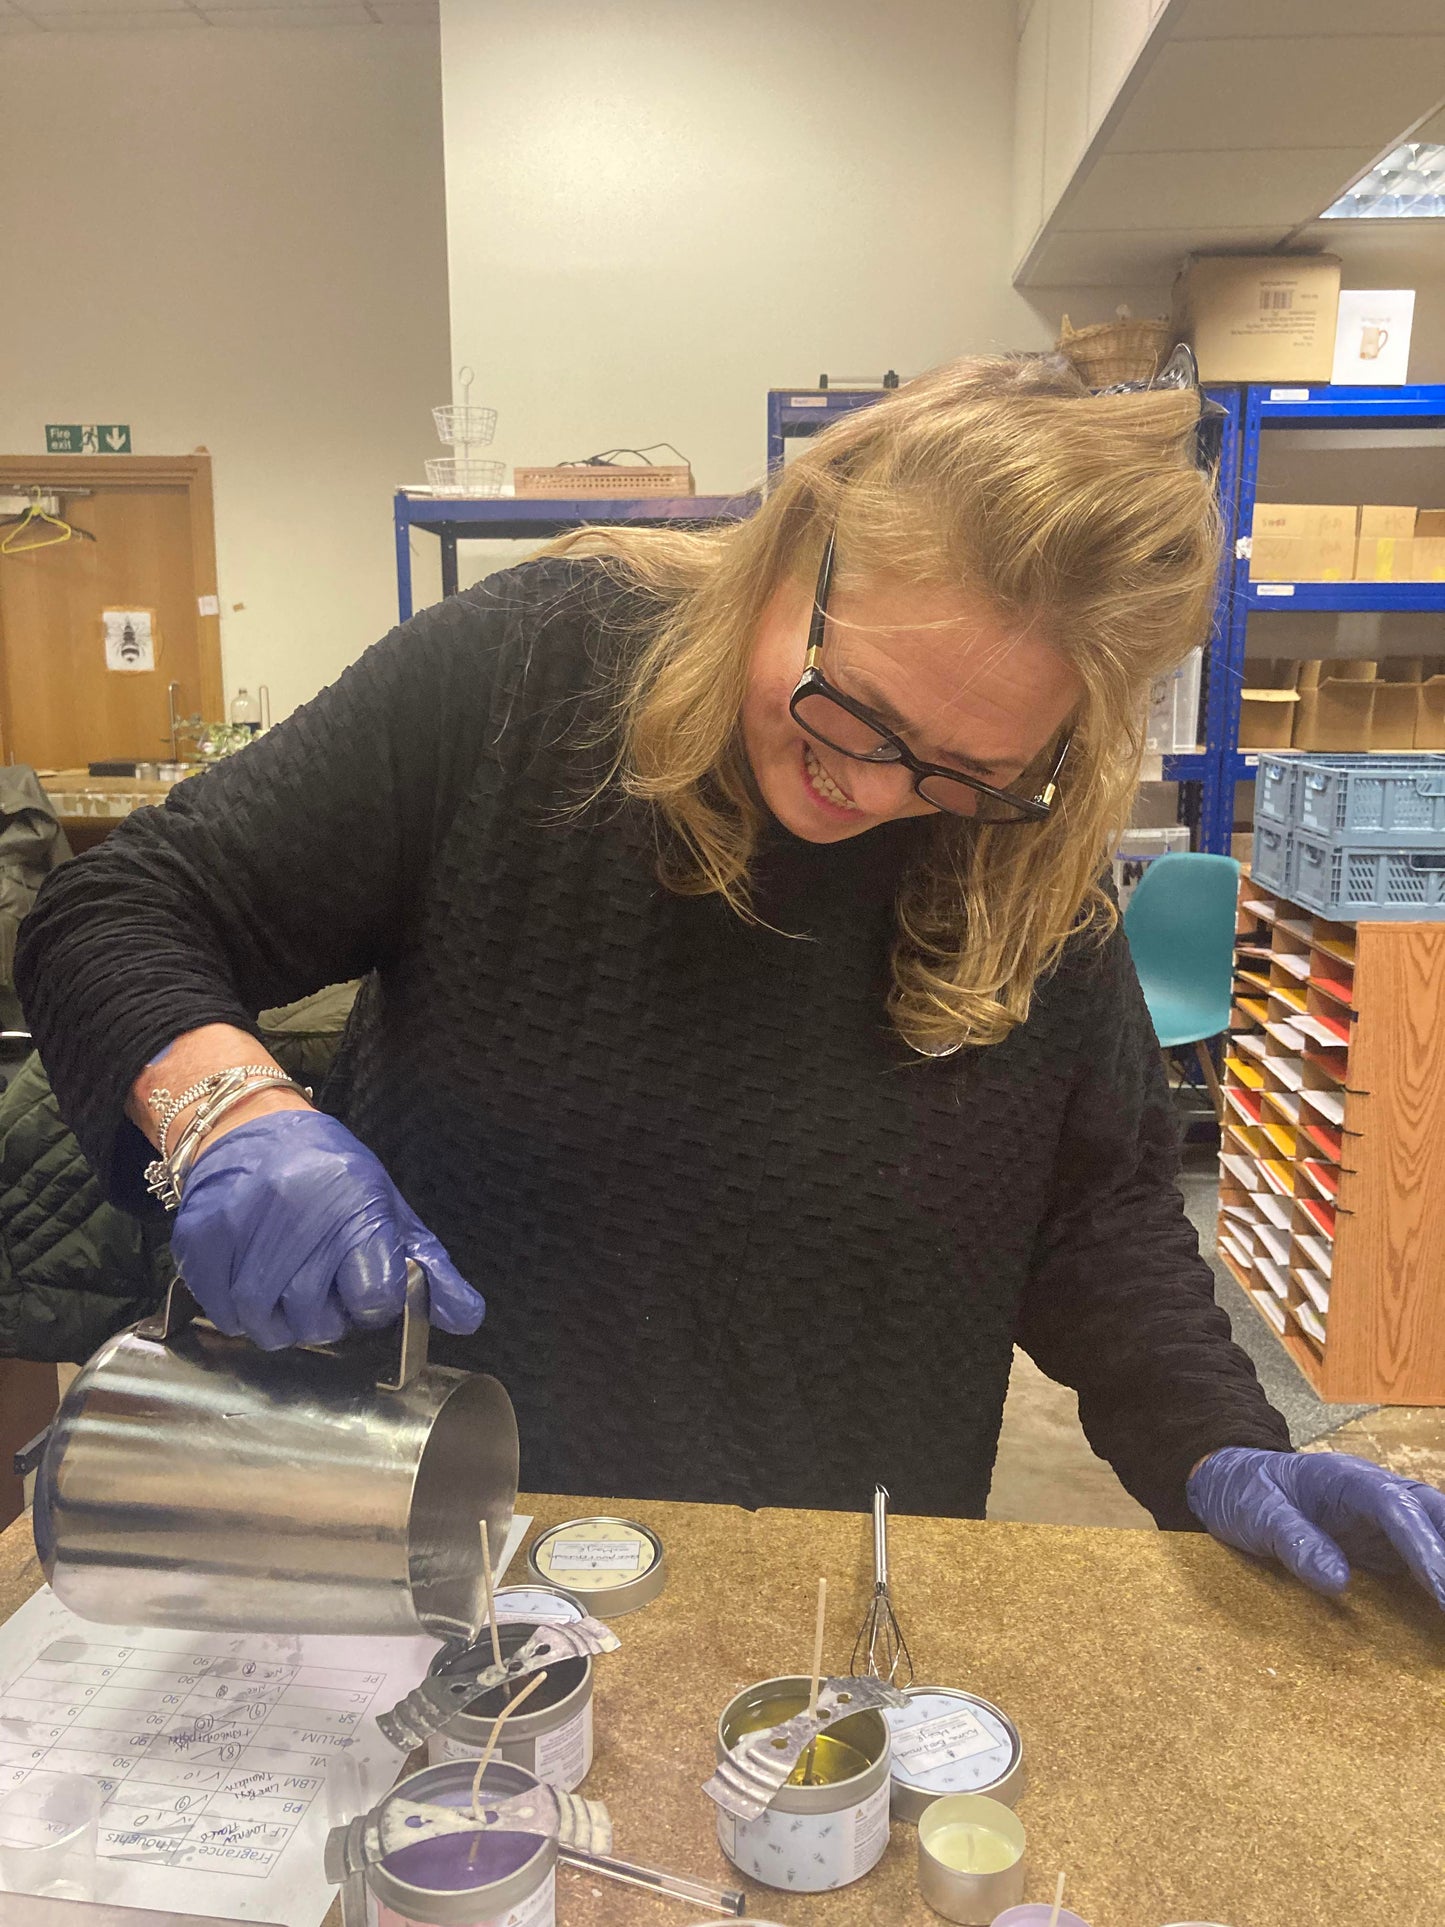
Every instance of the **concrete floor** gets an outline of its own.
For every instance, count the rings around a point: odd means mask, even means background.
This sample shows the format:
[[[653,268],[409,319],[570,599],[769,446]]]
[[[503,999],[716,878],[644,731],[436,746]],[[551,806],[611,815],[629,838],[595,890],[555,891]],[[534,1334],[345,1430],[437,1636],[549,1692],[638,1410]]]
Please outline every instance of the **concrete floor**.
[[[1336,1407],[1323,1404],[1214,1255],[1214,1218],[1217,1205],[1217,1180],[1212,1155],[1189,1158],[1183,1183],[1186,1207],[1200,1234],[1202,1251],[1214,1269],[1218,1297],[1230,1312],[1237,1338],[1254,1356],[1268,1395],[1290,1422],[1292,1436],[1301,1449],[1349,1452],[1445,1489],[1445,1409]],[[1154,1529],[1152,1519],[1126,1494],[1110,1467],[1093,1455],[1079,1425],[1075,1394],[1047,1379],[1021,1352],[1015,1357],[989,1508],[991,1519]]]

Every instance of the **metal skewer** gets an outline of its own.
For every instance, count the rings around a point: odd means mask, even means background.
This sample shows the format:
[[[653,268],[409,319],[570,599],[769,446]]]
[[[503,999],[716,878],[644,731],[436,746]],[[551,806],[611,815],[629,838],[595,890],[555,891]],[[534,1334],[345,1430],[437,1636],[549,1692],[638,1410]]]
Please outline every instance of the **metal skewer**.
[[[593,1872],[622,1883],[673,1896],[733,1916],[742,1916],[746,1906],[746,1895],[741,1891],[722,1887],[615,1859],[603,1857],[559,1846],[558,1859],[578,1869]]]

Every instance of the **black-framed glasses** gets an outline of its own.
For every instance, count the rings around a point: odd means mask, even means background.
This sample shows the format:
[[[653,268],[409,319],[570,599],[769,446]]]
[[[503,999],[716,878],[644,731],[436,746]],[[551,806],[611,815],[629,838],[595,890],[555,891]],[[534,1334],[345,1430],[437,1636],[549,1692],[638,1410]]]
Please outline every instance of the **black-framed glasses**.
[[[1227,415],[1226,409],[1203,391],[1200,384],[1197,360],[1191,347],[1181,342],[1173,349],[1162,368],[1148,379],[1111,384],[1094,392],[1105,396],[1172,389],[1195,394],[1199,405],[1199,417],[1194,436],[1194,457],[1196,466],[1208,469],[1217,457],[1221,426]]]
[[[804,670],[790,700],[790,712],[800,727],[816,740],[850,759],[873,764],[900,764],[912,773],[914,791],[932,806],[949,813],[993,823],[1039,822],[1050,816],[1057,790],[1058,778],[1070,746],[1069,734],[1018,779],[1016,788],[998,788],[954,770],[918,759],[901,738],[863,706],[831,684],[817,665],[825,635],[836,538],[830,533],[824,552],[816,589]]]

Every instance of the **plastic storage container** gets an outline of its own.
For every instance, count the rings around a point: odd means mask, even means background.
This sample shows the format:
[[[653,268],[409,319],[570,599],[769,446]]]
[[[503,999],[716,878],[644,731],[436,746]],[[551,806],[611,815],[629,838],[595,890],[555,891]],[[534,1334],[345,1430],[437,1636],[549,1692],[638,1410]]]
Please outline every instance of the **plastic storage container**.
[[[1264,821],[1289,827],[1294,821],[1295,792],[1301,759],[1296,755],[1280,755],[1260,753],[1256,770],[1254,812],[1255,824]]]
[[[1349,921],[1445,920],[1445,836],[1435,840],[1434,847],[1385,849],[1321,837],[1299,830],[1289,834],[1291,885],[1284,894],[1319,915]],[[1256,860],[1254,875],[1263,880]]]
[[[1445,754],[1418,754],[1395,757],[1369,754],[1298,760],[1291,822],[1319,836],[1344,838],[1349,844],[1399,848],[1445,846]]]
[[[1251,876],[1255,882],[1286,896],[1292,896],[1292,832],[1284,826],[1262,822],[1257,817],[1254,831]]]

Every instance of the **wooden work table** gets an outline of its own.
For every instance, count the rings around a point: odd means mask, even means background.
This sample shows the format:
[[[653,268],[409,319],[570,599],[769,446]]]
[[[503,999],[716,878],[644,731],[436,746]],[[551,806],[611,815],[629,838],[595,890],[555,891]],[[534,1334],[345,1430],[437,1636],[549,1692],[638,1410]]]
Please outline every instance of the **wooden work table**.
[[[1051,1896],[1055,1871],[1069,1871],[1068,1903],[1094,1927],[1153,1927],[1202,1920],[1234,1927],[1437,1927],[1445,1880],[1445,1616],[1410,1583],[1360,1578],[1336,1605],[1200,1536],[897,1517],[889,1543],[895,1599],[923,1681],[967,1686],[1000,1703],[1022,1729],[1031,1784],[1018,1809],[1028,1831],[1029,1899]],[[548,1496],[518,1501],[542,1525],[600,1510],[637,1518],[661,1533],[668,1562],[667,1591],[649,1607],[616,1621],[623,1649],[597,1661],[597,1761],[585,1791],[610,1805],[621,1857],[749,1889],[749,1911],[768,1920],[833,1927],[913,1927],[937,1921],[916,1892],[914,1829],[895,1821],[889,1853],[871,1877],[828,1896],[787,1896],[743,1882],[721,1857],[701,1784],[713,1767],[713,1726],[724,1703],[742,1684],[807,1667],[817,1577],[830,1580],[829,1665],[843,1672],[871,1589],[871,1536],[867,1517]],[[561,1927],[691,1927],[701,1910],[559,1870]],[[42,1583],[24,1518],[0,1536],[0,1617],[10,1613]]]

